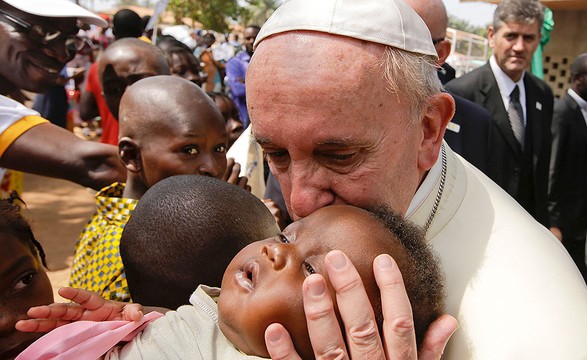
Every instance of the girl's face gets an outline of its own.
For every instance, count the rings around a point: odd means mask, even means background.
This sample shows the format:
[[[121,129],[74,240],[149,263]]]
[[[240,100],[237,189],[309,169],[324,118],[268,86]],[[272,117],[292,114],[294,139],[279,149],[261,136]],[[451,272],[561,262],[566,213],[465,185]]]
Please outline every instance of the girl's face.
[[[15,324],[19,320],[28,318],[26,313],[30,307],[49,304],[53,302],[53,294],[50,282],[41,262],[37,255],[26,242],[21,241],[11,234],[0,233],[0,359],[12,359],[43,334],[41,333],[23,333],[15,330]]]
[[[225,127],[228,138],[228,147],[229,149],[239,136],[243,133],[244,129],[237,110],[233,103],[230,99],[220,96],[216,96],[215,102],[223,116],[225,123]]]

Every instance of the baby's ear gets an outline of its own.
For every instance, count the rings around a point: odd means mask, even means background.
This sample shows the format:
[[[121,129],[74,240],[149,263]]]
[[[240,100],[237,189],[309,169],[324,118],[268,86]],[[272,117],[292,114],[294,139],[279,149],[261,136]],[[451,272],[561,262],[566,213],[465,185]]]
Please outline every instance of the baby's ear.
[[[142,165],[140,147],[134,140],[128,137],[124,137],[119,140],[118,149],[119,147],[119,156],[124,164],[128,171],[136,173],[140,172],[142,169]]]

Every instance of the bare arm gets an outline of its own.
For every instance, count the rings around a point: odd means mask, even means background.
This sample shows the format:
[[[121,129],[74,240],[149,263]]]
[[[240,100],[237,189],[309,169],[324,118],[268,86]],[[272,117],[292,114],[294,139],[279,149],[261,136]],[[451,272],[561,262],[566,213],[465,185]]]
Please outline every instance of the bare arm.
[[[81,119],[85,120],[89,120],[93,119],[99,115],[99,111],[95,97],[93,93],[86,90],[82,92],[79,103],[79,112]]]
[[[0,159],[0,166],[35,174],[65,179],[98,190],[116,181],[123,181],[126,177],[125,169],[119,159],[118,154],[118,149],[114,146],[88,141],[80,139],[71,133],[55,125],[49,123],[45,123],[33,127],[24,133],[11,144]]]

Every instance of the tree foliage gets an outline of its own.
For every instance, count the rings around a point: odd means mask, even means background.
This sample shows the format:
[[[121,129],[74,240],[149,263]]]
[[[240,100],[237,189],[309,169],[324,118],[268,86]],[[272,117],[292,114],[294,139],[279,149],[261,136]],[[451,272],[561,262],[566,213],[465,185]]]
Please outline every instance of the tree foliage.
[[[487,37],[487,26],[476,26],[471,24],[466,20],[453,16],[449,14],[448,17],[448,27],[467,32],[479,35],[483,37]]]
[[[204,28],[214,30],[220,32],[224,32],[228,31],[229,19],[236,21],[247,12],[246,8],[240,6],[237,0],[170,0],[166,9],[174,13],[177,23],[181,23],[181,19],[185,17],[190,18],[203,24]]]

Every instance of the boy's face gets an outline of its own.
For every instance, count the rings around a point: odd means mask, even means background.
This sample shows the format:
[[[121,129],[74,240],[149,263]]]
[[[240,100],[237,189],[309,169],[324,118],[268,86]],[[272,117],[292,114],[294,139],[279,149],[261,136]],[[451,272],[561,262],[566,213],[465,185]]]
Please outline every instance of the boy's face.
[[[151,121],[145,122],[148,129],[137,141],[140,149],[141,171],[140,175],[144,184],[149,188],[161,180],[174,175],[194,174],[222,178],[227,166],[226,153],[227,139],[223,120],[212,104],[203,104],[187,99],[179,103],[177,112],[173,116],[177,119],[170,119],[169,109],[162,106],[158,109],[163,113],[157,115],[155,106],[150,109],[156,112],[148,115],[153,119],[160,119],[160,122]],[[136,104],[132,101],[134,110],[145,104]],[[142,113],[134,111],[134,115]],[[125,101],[122,106],[127,106]]]
[[[272,323],[280,323],[289,331],[297,350],[303,358],[314,357],[308,335],[302,301],[302,285],[305,278],[313,273],[323,274],[329,286],[329,290],[334,295],[325,268],[325,256],[330,250],[339,249],[346,253],[358,270],[368,291],[369,299],[374,299],[378,296],[377,289],[372,272],[372,260],[382,252],[388,252],[394,243],[388,231],[365,211],[348,206],[333,206],[323,208],[287,227],[280,236],[260,241],[247,246],[232,260],[223,277],[221,294],[218,303],[220,329],[237,348],[246,353],[261,356],[268,356],[264,340],[264,330]]]

